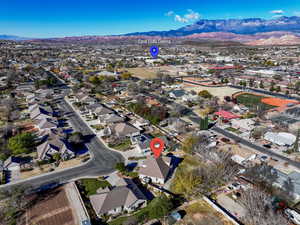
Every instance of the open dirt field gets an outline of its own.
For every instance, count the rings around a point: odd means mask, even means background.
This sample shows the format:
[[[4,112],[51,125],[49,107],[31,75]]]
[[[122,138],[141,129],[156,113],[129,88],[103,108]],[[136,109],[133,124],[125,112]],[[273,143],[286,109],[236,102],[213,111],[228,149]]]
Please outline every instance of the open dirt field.
[[[184,84],[184,89],[187,90],[193,90],[197,92],[199,92],[203,90],[207,90],[208,91],[213,95],[218,97],[223,100],[224,96],[230,96],[235,93],[241,90],[233,88],[227,87],[206,87],[189,84]]]
[[[156,78],[156,73],[158,70],[158,68],[150,68],[143,67],[139,68],[126,68],[126,70],[127,70],[131,73],[132,73],[133,76],[141,79],[145,79]]]
[[[208,217],[212,217],[222,221],[224,225],[234,225],[230,221],[225,218],[222,214],[218,212],[203,200],[202,200],[195,201],[197,200],[190,202],[189,204],[182,208],[186,211],[187,215],[185,216],[183,220],[175,224],[183,225],[190,224],[196,224],[197,222],[202,220],[206,221]]]

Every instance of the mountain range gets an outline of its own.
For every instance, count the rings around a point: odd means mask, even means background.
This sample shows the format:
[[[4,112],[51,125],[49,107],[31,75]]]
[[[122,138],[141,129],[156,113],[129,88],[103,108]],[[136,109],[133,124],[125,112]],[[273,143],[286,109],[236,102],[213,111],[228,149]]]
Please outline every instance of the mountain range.
[[[282,17],[272,19],[268,20],[259,18],[235,19],[228,19],[212,20],[202,19],[193,24],[182,27],[176,30],[162,31],[139,32],[126,34],[128,36],[144,35],[151,36],[176,37],[201,33],[216,32],[228,32],[236,34],[248,35],[252,35],[257,33],[279,31],[300,32],[300,17],[295,16],[289,17],[282,16]]]
[[[124,42],[139,39],[155,39],[166,38],[176,40],[188,40],[192,41],[201,40],[229,41],[234,42],[239,42],[251,45],[293,45],[300,44],[300,17],[294,16],[288,17],[282,16],[282,17],[270,19],[253,18],[239,19],[228,19],[212,20],[202,19],[190,25],[184,26],[176,30],[162,31],[136,32],[123,35],[101,36],[80,36],[59,38],[37,39],[31,39],[31,41],[44,42],[74,42],[91,43],[114,42]],[[29,38],[25,38],[14,36],[4,35],[0,35],[0,39],[13,40],[30,40]]]

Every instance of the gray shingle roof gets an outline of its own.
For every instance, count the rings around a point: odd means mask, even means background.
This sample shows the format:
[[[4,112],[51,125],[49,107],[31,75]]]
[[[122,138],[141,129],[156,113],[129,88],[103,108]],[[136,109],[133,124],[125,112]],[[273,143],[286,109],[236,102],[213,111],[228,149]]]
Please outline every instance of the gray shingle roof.
[[[148,200],[145,196],[133,181],[129,179],[121,179],[118,183],[119,186],[117,186],[110,191],[111,192],[106,192],[93,195],[90,196],[90,200],[93,207],[97,214],[103,214],[108,212],[116,208],[123,207],[128,207],[132,205],[135,201],[140,200]]]

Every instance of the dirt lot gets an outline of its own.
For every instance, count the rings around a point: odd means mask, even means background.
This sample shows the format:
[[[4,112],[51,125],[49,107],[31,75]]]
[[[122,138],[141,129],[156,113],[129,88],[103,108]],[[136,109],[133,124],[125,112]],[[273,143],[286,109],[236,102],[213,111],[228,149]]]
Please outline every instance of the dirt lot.
[[[235,93],[241,90],[233,88],[227,87],[206,87],[193,85],[189,84],[185,84],[184,87],[184,89],[189,91],[193,90],[197,92],[199,92],[203,90],[207,90],[208,91],[213,95],[219,97],[220,99],[224,99],[224,96],[230,96]]]
[[[197,200],[199,201],[194,201],[188,205],[182,208],[187,212],[185,213],[187,213],[183,220],[184,221],[178,222],[178,224],[183,225],[189,224],[193,224],[197,222],[202,220],[206,221],[208,217],[211,218],[215,218],[222,221],[224,225],[231,225],[233,224],[222,215],[215,210],[207,203],[203,200]]]
[[[25,179],[31,177],[40,175],[46,173],[48,173],[51,168],[54,168],[50,165],[49,164],[41,166],[42,170],[39,168],[34,168],[33,170],[29,171],[21,172],[21,179]],[[75,158],[70,160],[61,162],[57,168],[55,168],[55,171],[62,169],[73,167],[80,164],[82,159],[83,158]]]
[[[134,77],[139,77],[137,78],[143,79],[156,78],[156,73],[158,70],[158,68],[150,68],[142,67],[140,68],[126,68],[126,70],[127,70],[131,73],[132,73]]]

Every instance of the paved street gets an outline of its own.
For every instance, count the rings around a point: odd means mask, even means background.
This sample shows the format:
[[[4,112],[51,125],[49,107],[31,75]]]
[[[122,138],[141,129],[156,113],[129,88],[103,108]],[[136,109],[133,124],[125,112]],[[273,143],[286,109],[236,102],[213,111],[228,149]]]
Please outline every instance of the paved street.
[[[234,140],[245,146],[246,146],[262,153],[276,159],[282,160],[289,163],[289,164],[294,166],[300,169],[300,163],[292,160],[275,152],[275,151],[267,149],[263,147],[250,142],[242,138],[216,126],[211,129],[218,133],[223,135],[224,136]]]
[[[29,185],[35,188],[39,187],[41,185],[47,184],[55,182],[66,182],[70,180],[78,177],[89,176],[96,176],[105,175],[114,172],[114,167],[117,162],[124,161],[122,155],[114,151],[109,150],[105,146],[93,133],[80,117],[75,113],[71,107],[65,100],[61,100],[59,105],[65,112],[69,112],[70,116],[68,118],[75,130],[81,132],[85,135],[89,135],[92,137],[90,141],[86,145],[92,155],[92,159],[86,163],[80,166],[56,172],[57,171],[52,172],[25,180],[11,183],[5,185],[0,188],[4,189],[8,189],[14,186],[25,185]]]

